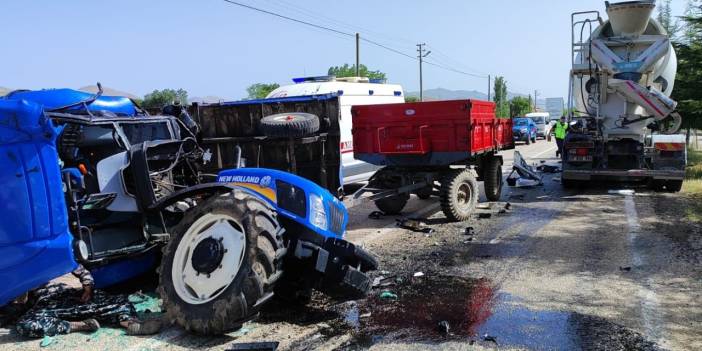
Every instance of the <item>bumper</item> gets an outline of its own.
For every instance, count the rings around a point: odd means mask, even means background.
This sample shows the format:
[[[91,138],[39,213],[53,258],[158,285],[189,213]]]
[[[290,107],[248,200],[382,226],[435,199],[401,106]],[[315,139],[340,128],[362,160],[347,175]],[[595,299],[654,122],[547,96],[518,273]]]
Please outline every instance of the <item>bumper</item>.
[[[648,179],[648,178],[664,180],[683,180],[685,176],[685,170],[645,170],[647,169],[635,170],[572,170],[564,169],[562,175],[562,179],[581,180],[590,180],[594,178],[617,178],[625,180],[629,179],[634,180]]]
[[[327,238],[321,246],[308,241],[296,241],[293,255],[301,264],[301,272],[314,288],[332,297],[339,299],[355,299],[365,297],[371,288],[371,279],[365,272],[377,269],[378,263],[371,254],[349,242],[342,239]]]

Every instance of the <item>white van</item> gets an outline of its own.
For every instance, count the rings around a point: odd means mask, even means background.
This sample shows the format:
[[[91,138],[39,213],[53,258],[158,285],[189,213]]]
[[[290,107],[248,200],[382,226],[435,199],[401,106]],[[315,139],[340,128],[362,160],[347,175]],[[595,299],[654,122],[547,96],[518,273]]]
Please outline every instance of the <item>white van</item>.
[[[549,133],[552,126],[550,122],[550,113],[546,112],[534,112],[532,113],[527,113],[524,117],[532,119],[535,123],[537,127],[537,137],[546,138]]]
[[[353,154],[352,124],[351,107],[355,105],[363,105],[397,103],[403,103],[405,98],[402,86],[394,84],[386,84],[382,82],[374,82],[364,77],[356,77],[338,78],[331,76],[318,77],[298,78],[292,80],[297,83],[280,87],[270,93],[266,98],[276,98],[298,96],[324,95],[333,93],[338,94],[340,115],[339,120],[340,129],[341,177],[344,185],[366,181],[379,167],[354,159]]]

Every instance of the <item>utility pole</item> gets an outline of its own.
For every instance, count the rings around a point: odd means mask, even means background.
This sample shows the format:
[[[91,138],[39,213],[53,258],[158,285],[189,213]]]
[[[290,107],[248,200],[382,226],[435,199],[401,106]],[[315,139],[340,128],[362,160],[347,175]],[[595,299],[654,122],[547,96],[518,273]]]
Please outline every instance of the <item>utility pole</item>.
[[[487,90],[488,101],[491,101],[491,75],[488,75],[488,92]]]
[[[533,112],[537,112],[537,102],[538,94],[539,96],[538,90],[535,89],[534,92],[534,107]]]
[[[356,40],[356,77],[360,77],[360,34],[358,33],[357,32],[355,36]]]
[[[427,51],[424,49],[425,43],[420,43],[422,44],[417,44],[418,50],[417,48],[418,53],[419,65],[419,90],[420,96],[418,100],[423,101],[423,85],[422,66],[423,58],[427,57],[431,52],[432,51]]]

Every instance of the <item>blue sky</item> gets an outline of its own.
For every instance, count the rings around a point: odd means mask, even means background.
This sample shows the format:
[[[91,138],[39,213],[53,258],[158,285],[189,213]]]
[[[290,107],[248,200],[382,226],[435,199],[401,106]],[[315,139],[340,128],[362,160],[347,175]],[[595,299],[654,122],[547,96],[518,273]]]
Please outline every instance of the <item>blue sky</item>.
[[[245,87],[256,82],[289,83],[292,77],[325,74],[329,66],[354,62],[354,39],[286,21],[228,4],[221,0],[129,0],[115,1],[51,0],[17,1],[3,0],[0,6],[0,22],[3,28],[3,47],[0,65],[0,86],[11,88],[79,87],[100,81],[105,86],[140,95],[162,88],[184,88],[193,96],[213,95],[237,99],[245,96]],[[604,0],[556,1],[496,1],[342,0],[237,0],[244,3],[335,28],[345,32],[359,32],[363,36],[411,55],[416,55],[416,43],[423,41],[432,52],[428,59],[463,71],[505,76],[510,91],[528,93],[538,89],[541,97],[566,96],[570,43],[570,12],[595,9],[604,12]],[[362,42],[361,62],[371,68],[387,72],[390,82],[402,84],[407,91],[418,90],[417,61]],[[487,79],[473,78],[425,65],[424,88],[435,88],[487,90]],[[673,15],[682,15],[686,0],[673,0]]]

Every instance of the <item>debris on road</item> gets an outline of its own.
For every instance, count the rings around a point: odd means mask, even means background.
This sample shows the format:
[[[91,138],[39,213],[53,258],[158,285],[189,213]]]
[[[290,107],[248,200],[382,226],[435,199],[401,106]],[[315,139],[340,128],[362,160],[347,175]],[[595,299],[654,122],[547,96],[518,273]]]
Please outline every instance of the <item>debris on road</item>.
[[[520,187],[543,185],[542,177],[534,171],[533,167],[529,165],[518,151],[514,151],[514,155],[513,168],[510,174],[508,175],[507,180],[508,185]]]
[[[393,276],[386,277],[382,276],[376,277],[373,282],[372,285],[373,288],[380,287],[384,287],[393,285],[397,283],[397,276],[393,275]]]
[[[543,173],[558,173],[562,172],[561,168],[559,166],[546,164],[543,164],[539,166],[538,165],[537,170]]]
[[[249,342],[247,343],[236,343],[231,345],[231,346],[225,350],[227,351],[276,351],[279,345],[279,342]]]
[[[372,211],[368,216],[368,218],[372,219],[376,219],[376,220],[380,219],[386,215],[383,212],[379,211]]]
[[[415,272],[413,275],[413,277],[420,277],[424,276],[424,273],[422,272]]]
[[[511,203],[507,202],[504,207],[505,210],[510,210],[511,208]],[[523,198],[523,195],[522,196]]]
[[[437,328],[439,332],[445,335],[448,335],[450,332],[450,325],[448,321],[444,320],[438,323]]]
[[[486,334],[483,336],[483,340],[489,342],[495,342],[493,343],[498,344],[496,338],[496,337]]]
[[[484,212],[480,212],[482,213],[478,213],[478,218],[481,219],[485,219],[490,218],[492,217],[492,213]]]
[[[398,298],[397,294],[394,293],[388,290],[384,290],[386,291],[382,291],[379,296],[381,299],[388,300],[397,300]]]
[[[466,228],[464,232],[464,236],[465,235],[471,236],[474,235],[474,227],[470,226]]]
[[[608,191],[608,194],[619,195],[634,195],[635,193],[636,192],[632,189],[623,189],[615,190],[613,189]]]
[[[631,271],[631,268],[633,267],[627,266],[623,267],[621,266],[619,267],[620,271],[624,271],[627,272]]]
[[[426,226],[422,219],[410,218],[405,218],[401,219],[396,219],[396,226],[405,229],[410,230],[416,232],[420,232],[430,234],[435,231],[431,228]]]

